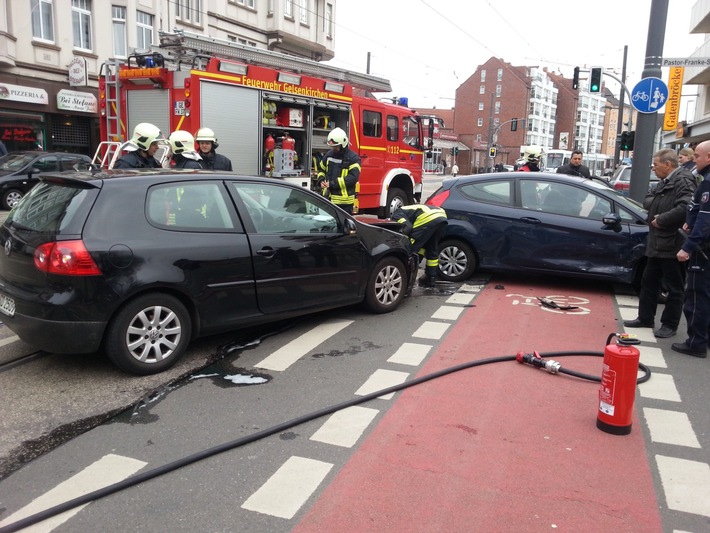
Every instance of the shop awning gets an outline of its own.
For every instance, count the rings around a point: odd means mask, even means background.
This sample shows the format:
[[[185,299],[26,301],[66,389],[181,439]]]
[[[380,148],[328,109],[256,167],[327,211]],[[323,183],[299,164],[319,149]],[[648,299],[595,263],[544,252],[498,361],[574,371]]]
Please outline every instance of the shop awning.
[[[455,147],[459,149],[459,151],[467,151],[471,149],[461,142],[439,139],[434,138],[433,141],[433,148],[440,148],[445,151]]]

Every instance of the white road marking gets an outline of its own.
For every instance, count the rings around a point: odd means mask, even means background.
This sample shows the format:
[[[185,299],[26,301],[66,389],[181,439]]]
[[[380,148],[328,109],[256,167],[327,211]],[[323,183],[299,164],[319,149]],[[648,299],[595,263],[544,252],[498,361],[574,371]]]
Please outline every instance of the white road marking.
[[[640,353],[640,362],[647,366],[661,368],[667,368],[667,365],[661,349],[657,347],[644,346],[641,345],[637,346]]]
[[[426,321],[413,333],[412,337],[431,339],[437,340],[441,338],[449,328],[450,324],[438,322]]]
[[[413,366],[418,366],[428,354],[432,347],[428,345],[412,343],[403,343],[399,349],[388,359],[388,362]]]
[[[658,340],[653,334],[653,328],[628,328],[624,327],[625,332],[638,338],[639,341],[653,344],[657,344]]]
[[[148,463],[131,458],[108,454],[33,501],[29,504],[0,522],[0,526],[4,526],[83,495],[113,484],[127,478],[143,468]],[[85,504],[43,521],[23,530],[35,533],[47,533],[64,523],[89,504]]]
[[[615,298],[617,305],[623,307],[632,307],[637,310],[639,301],[638,296],[622,295],[616,294]]]
[[[672,375],[667,374],[653,373],[652,378],[648,381],[637,386],[642,397],[669,401],[678,402],[682,402],[678,392]]]
[[[437,311],[432,315],[431,319],[444,320],[450,320],[454,321],[458,319],[465,308],[461,307],[447,306],[442,306],[437,309]]]
[[[477,284],[478,285],[473,285],[464,283],[458,290],[460,292],[470,292],[477,293],[479,292],[483,289],[485,285]]]
[[[1,340],[0,341],[0,347],[3,346],[16,342],[20,340],[18,336],[14,335]]]
[[[656,459],[667,503],[669,509],[710,517],[710,466],[705,463],[664,456],[656,454]]]
[[[649,408],[643,408],[645,418],[649,428],[651,440],[655,442],[683,446],[694,448],[701,448],[700,444],[693,429],[688,416],[686,413],[661,409]]]
[[[462,305],[468,305],[476,296],[476,294],[466,293],[462,293],[458,292],[451,295],[446,301],[447,304]]]
[[[276,371],[283,371],[326,340],[340,332],[340,331],[354,322],[351,320],[327,320],[314,328],[275,351],[255,366],[261,368]]]
[[[358,406],[354,406],[333,413],[311,437],[311,440],[348,448],[354,446],[368,426],[377,415],[380,410]]]
[[[638,316],[638,307],[619,307],[619,313],[621,316],[622,320],[635,320]],[[629,328],[634,330],[642,328]]]
[[[316,489],[332,468],[333,464],[296,456],[292,456],[254,493],[247,499],[241,507],[245,509],[273,516],[289,519],[293,517]]]
[[[356,395],[363,396],[376,392],[383,389],[398,385],[406,381],[409,375],[408,373],[381,369],[377,369],[355,393]],[[394,396],[394,392],[377,397],[381,399],[390,399]]]

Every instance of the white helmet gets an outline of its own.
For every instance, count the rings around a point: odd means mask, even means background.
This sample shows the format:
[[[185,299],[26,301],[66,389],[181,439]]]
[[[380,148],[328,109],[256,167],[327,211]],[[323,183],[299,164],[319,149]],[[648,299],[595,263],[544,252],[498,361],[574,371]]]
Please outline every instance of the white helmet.
[[[348,139],[347,135],[343,129],[339,128],[335,128],[328,134],[327,141],[328,146],[342,146],[343,148],[347,147],[348,143]]]
[[[134,129],[133,136],[130,141],[143,150],[148,150],[151,144],[161,137],[160,129],[156,126],[150,123],[139,123]]]
[[[186,152],[195,152],[194,139],[192,135],[188,132],[183,130],[176,130],[169,135],[169,141],[173,154],[183,154]]]
[[[208,142],[212,142],[215,149],[219,146],[213,130],[209,128],[203,127],[198,130],[194,139],[198,142],[203,141]]]
[[[528,163],[538,164],[540,161],[542,153],[542,147],[534,145],[530,145],[525,148],[523,155],[523,159]]]

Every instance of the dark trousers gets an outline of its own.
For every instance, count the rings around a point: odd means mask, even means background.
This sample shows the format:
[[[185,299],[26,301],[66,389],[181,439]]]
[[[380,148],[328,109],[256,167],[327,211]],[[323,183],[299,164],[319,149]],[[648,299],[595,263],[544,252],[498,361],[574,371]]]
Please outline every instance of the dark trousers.
[[[649,257],[642,276],[640,293],[639,298],[638,317],[642,322],[651,324],[655,322],[655,318],[658,302],[658,296],[661,289],[661,283],[663,280],[663,289],[668,291],[664,310],[661,317],[661,324],[677,330],[683,308],[684,284],[684,266],[675,258],[665,258]]]
[[[336,205],[345,211],[350,214],[353,214],[354,206],[354,204],[334,204]]]
[[[687,282],[683,311],[686,316],[688,337],[687,344],[692,350],[705,350],[708,346],[708,328],[710,324],[710,262],[696,251],[691,256],[688,263]]]
[[[413,243],[412,244],[415,252],[417,252],[426,259],[425,274],[436,278],[438,271],[439,245],[440,237],[446,224],[446,219],[435,219],[432,223],[418,228],[412,232]]]

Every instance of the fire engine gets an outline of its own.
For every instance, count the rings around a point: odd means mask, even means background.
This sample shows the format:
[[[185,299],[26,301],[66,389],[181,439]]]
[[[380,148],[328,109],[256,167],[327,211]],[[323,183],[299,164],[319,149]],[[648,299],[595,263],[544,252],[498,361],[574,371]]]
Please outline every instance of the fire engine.
[[[314,61],[183,31],[160,33],[160,45],[144,53],[134,53],[126,61],[110,60],[103,64],[99,81],[102,144],[96,157],[108,167],[121,152],[116,147],[130,138],[135,124],[148,121],[159,127],[165,136],[176,129],[195,133],[201,127],[212,128],[219,140],[218,152],[230,158],[235,172],[244,175],[266,175],[295,182],[313,190],[320,190],[315,178],[319,159],[327,152],[326,135],[337,126],[349,133],[350,146],[362,158],[358,200],[360,212],[386,217],[399,206],[421,201],[423,158],[430,156],[431,134],[425,136],[422,117],[407,107],[404,97],[391,103],[377,100],[371,93],[391,91],[390,81],[374,76],[341,69]]]

